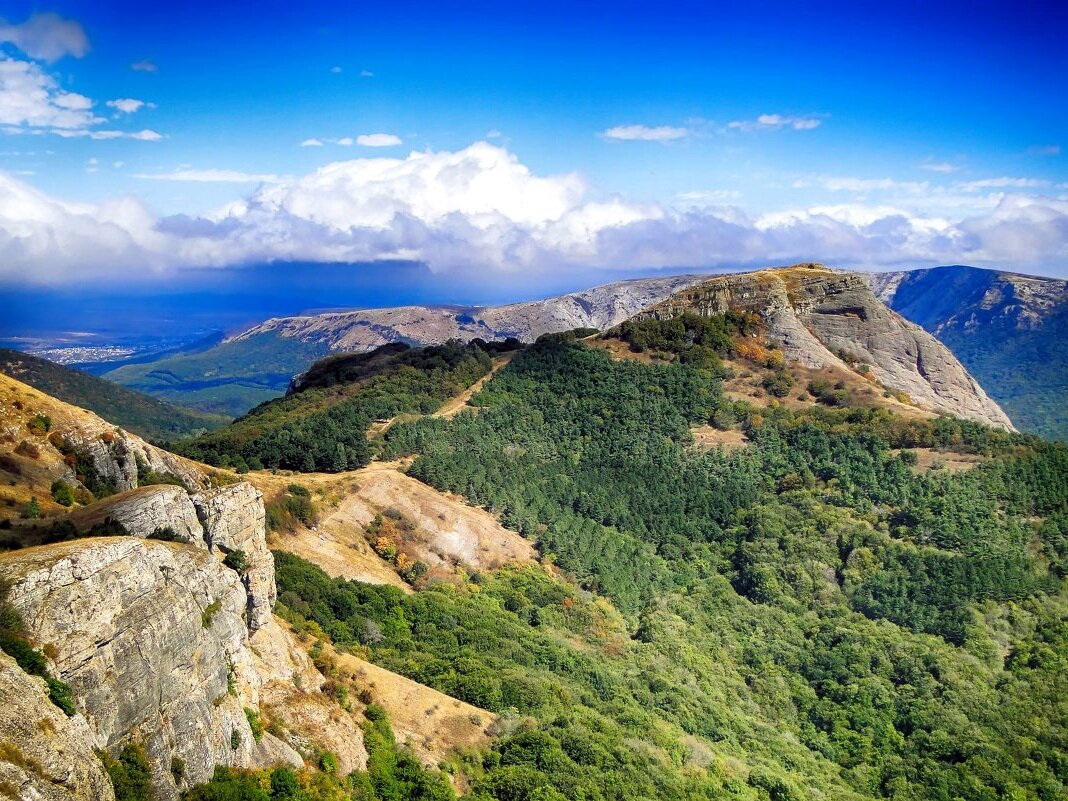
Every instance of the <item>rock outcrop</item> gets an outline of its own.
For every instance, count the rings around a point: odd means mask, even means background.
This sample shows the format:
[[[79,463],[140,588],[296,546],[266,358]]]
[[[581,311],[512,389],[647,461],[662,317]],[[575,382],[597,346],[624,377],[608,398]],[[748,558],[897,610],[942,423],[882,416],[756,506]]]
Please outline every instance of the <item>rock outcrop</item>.
[[[76,706],[90,731],[89,746],[114,752],[127,742],[145,746],[159,798],[174,798],[180,789],[209,779],[216,765],[264,768],[264,761],[301,763],[298,755],[267,733],[257,743],[244,709],[258,709],[261,683],[245,620],[249,601],[240,577],[202,547],[128,537],[108,537],[72,541],[11,552],[0,557],[0,578],[10,585],[7,601],[19,612],[36,645],[49,655],[56,675],[71,685]],[[171,767],[175,757],[185,766],[177,783]]]
[[[79,532],[86,533],[109,519],[120,524],[127,535],[143,538],[156,537],[166,531],[180,541],[211,552],[221,559],[238,550],[245,556],[239,571],[247,596],[247,619],[250,630],[255,631],[270,621],[275,601],[274,560],[266,545],[265,513],[260,492],[249,483],[241,482],[226,487],[207,490],[190,496],[180,487],[172,485],[153,485],[121,493],[74,512],[69,518]]]
[[[62,402],[8,376],[0,374],[0,473],[5,474],[0,497],[23,501],[29,496],[36,497],[47,512],[64,511],[51,502],[51,484],[59,479],[75,487],[87,481],[100,493],[100,485],[119,492],[136,488],[147,474],[172,477],[191,491],[208,488],[208,473],[200,465],[156,447],[87,411]],[[91,481],[88,476],[91,471],[97,474]]]
[[[241,482],[227,487],[209,490],[193,495],[190,500],[203,527],[203,536],[208,547],[223,555],[239,551],[245,555],[246,563],[242,576],[247,591],[248,601],[247,617],[250,629],[256,631],[270,621],[276,598],[274,559],[266,545],[265,513],[261,492],[248,482]]]
[[[1022,430],[1057,439],[1068,439],[1068,353],[1062,344],[1068,339],[1068,282],[1059,279],[963,266],[948,266],[902,272],[871,274],[868,279],[878,297],[907,319],[922,326],[945,343]]]
[[[780,344],[786,357],[807,367],[844,366],[842,354],[870,366],[876,378],[886,386],[906,393],[921,407],[1011,430],[1011,421],[942,343],[918,326],[902,318],[877,299],[859,273],[833,271],[821,265],[809,264],[742,274],[716,277],[686,289],[638,314],[663,320],[685,312],[716,316],[732,309],[759,314],[767,327],[767,336]]]
[[[43,680],[25,674],[10,657],[0,651],[0,792],[0,797],[46,801],[114,801],[111,782],[93,751],[91,730],[83,717],[69,718],[50,702]]]
[[[254,702],[257,692],[244,617],[247,597],[238,577],[203,551],[176,544],[118,537],[76,541],[16,551],[0,559],[0,576],[12,584],[8,599],[21,614],[35,641],[51,655],[58,675],[72,686],[77,707],[89,722],[97,748],[113,750],[130,741],[143,744],[149,756],[154,783],[161,793],[173,795],[176,787],[170,772],[171,757],[181,758],[188,783],[206,781],[216,765],[246,765],[255,742],[243,709]]]

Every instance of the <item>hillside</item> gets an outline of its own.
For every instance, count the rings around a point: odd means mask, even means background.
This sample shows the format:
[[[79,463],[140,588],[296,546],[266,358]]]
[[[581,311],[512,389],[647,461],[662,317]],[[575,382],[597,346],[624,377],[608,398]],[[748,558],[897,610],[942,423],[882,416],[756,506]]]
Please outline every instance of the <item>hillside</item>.
[[[155,440],[167,440],[198,434],[218,427],[228,421],[226,417],[203,413],[173,405],[72,368],[14,350],[0,349],[0,372],[38,389],[62,401],[88,409],[144,437]]]
[[[865,368],[874,380],[891,392],[904,393],[921,407],[1001,427],[1011,427],[1010,421],[944,345],[918,326],[907,322],[877,299],[860,274],[834,271],[816,263],[712,278],[683,290],[637,316],[667,319],[687,312],[703,316],[722,315],[732,310],[758,314],[770,337],[782,348],[785,359],[811,368],[840,367]]]
[[[944,342],[1004,409],[1019,429],[1050,437],[1068,439],[1068,356],[1063,345],[1068,338],[1068,281],[962,266],[948,266],[904,272],[872,274],[870,280],[876,294],[902,316],[924,327]]]
[[[365,352],[396,341],[412,345],[441,344],[450,339],[468,340],[478,338],[490,341],[514,337],[529,343],[544,333],[584,327],[601,329],[614,325],[698,278],[694,276],[672,276],[619,282],[548,299],[491,307],[409,306],[271,319],[229,338],[213,347],[192,353],[172,355],[152,362],[123,366],[104,375],[109,380],[168,401],[206,411],[238,416],[260,403],[285,393],[291,377],[330,353]]]

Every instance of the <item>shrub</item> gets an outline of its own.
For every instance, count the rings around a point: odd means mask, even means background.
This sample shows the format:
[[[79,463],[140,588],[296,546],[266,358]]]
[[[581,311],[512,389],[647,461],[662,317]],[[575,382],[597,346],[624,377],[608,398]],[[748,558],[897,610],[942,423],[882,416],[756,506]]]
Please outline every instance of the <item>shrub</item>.
[[[38,413],[26,424],[32,433],[39,435],[45,435],[51,430],[52,426],[51,418],[46,414]]]
[[[40,504],[36,497],[31,497],[22,507],[20,514],[21,519],[39,519],[41,516],[41,509]]]
[[[253,709],[246,707],[244,711],[255,741],[259,742],[262,738],[264,731],[264,727],[260,719],[259,712]]]
[[[792,376],[786,370],[778,370],[764,377],[762,381],[762,387],[775,397],[786,397],[794,383]]]
[[[62,506],[69,507],[73,505],[75,501],[75,496],[73,488],[63,480],[57,480],[52,483],[51,488],[52,497],[55,502]]]
[[[224,558],[223,562],[225,566],[239,573],[243,574],[248,570],[250,563],[246,553],[240,549],[236,549],[227,553]]]
[[[101,759],[115,789],[116,801],[151,801],[154,797],[152,790],[150,769],[146,752],[142,744],[128,744],[121,749],[117,759],[105,753],[101,753]]]

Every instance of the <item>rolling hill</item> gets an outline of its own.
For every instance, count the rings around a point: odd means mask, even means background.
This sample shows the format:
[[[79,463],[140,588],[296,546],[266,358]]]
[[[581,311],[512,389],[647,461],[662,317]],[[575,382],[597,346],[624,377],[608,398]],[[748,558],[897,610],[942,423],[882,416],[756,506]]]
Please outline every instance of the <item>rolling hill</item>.
[[[0,349],[0,372],[25,383],[69,404],[88,409],[146,438],[156,440],[171,440],[193,435],[217,428],[227,422],[229,418],[172,405],[161,400],[66,366],[14,350]]]

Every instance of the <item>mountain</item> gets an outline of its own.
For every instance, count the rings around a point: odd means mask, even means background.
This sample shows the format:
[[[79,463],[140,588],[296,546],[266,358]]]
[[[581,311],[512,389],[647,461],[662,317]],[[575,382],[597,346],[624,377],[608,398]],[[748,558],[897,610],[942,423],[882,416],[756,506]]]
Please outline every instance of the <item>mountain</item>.
[[[584,327],[602,329],[615,324],[699,278],[695,276],[675,276],[618,282],[548,299],[498,306],[475,307],[418,305],[271,319],[224,340],[214,347],[111,370],[103,376],[109,380],[168,401],[206,411],[238,416],[254,406],[284,393],[292,377],[322,357],[335,352],[366,352],[386,343],[401,342],[413,345],[441,344],[449,339],[504,339],[511,337],[530,342],[545,333]]]
[[[744,274],[714,277],[685,289],[643,312],[639,317],[665,319],[688,312],[706,316],[725,314],[729,309],[757,313],[765,323],[768,335],[780,344],[787,359],[812,368],[863,364],[880,384],[893,391],[906,393],[915,403],[927,409],[1010,429],[1010,420],[960,364],[949,349],[924,330],[888,309],[873,293],[861,274],[836,272],[816,263]]]
[[[869,281],[877,295],[901,315],[927,329],[945,343],[998,402],[1021,430],[1068,440],[1068,354],[1064,345],[1068,340],[1068,281],[964,266],[947,266],[928,269],[872,274]]]
[[[441,801],[623,801],[627,799],[770,801],[1062,798],[1068,790],[1068,735],[1065,596],[1068,446],[935,412],[882,385],[870,366],[826,351],[840,340],[858,348],[879,324],[892,344],[929,355],[927,341],[839,272],[802,267],[760,272],[713,285],[595,335],[586,330],[545,335],[529,346],[448,343],[424,349],[390,344],[369,354],[333,356],[308,370],[289,393],[241,421],[182,445],[209,444],[233,464],[310,453],[312,464],[237,474],[172,454],[4,375],[0,381],[0,795],[60,800]],[[345,464],[319,466],[343,433]]]
[[[14,350],[0,349],[0,372],[25,383],[68,403],[91,410],[142,436],[157,440],[173,439],[205,432],[226,423],[227,418],[176,406],[66,366]]]

